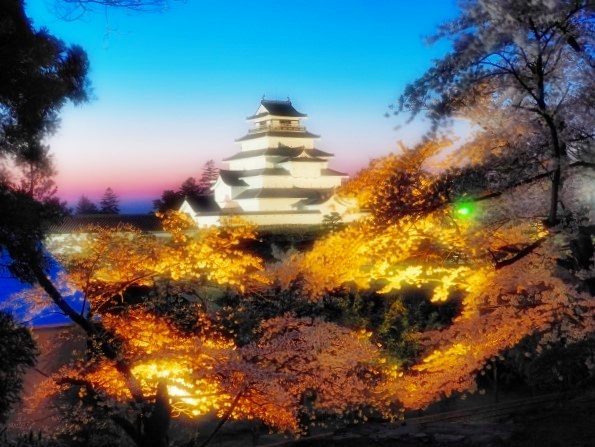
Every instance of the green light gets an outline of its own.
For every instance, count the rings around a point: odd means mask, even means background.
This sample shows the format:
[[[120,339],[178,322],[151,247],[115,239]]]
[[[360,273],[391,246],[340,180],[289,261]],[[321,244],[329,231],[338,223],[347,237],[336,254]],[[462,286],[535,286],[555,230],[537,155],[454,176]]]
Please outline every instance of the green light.
[[[474,214],[475,210],[474,204],[470,202],[464,202],[460,203],[455,203],[454,210],[455,213],[458,217],[463,218],[468,218],[472,216]]]

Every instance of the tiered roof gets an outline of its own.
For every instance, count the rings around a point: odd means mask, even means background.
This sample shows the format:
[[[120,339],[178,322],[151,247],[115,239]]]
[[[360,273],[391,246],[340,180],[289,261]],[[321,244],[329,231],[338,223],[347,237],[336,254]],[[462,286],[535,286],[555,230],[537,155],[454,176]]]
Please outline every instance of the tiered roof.
[[[262,176],[281,176],[290,175],[290,173],[287,169],[279,167],[280,168],[266,168],[238,171],[220,170],[221,177],[224,183],[230,186],[248,186],[242,179],[247,177]],[[328,168],[321,169],[321,176],[347,176],[348,174]]]
[[[242,151],[223,160],[229,162],[238,160],[242,161],[234,166],[244,166],[251,169],[221,170],[219,181],[233,189],[222,194],[222,208],[224,202],[223,197],[230,197],[224,200],[237,201],[252,199],[295,199],[296,203],[308,202],[319,203],[330,196],[334,188],[339,185],[342,177],[347,177],[347,174],[327,168],[327,162],[335,155],[312,147],[312,140],[320,137],[310,132],[300,124],[301,119],[307,116],[294,108],[290,101],[272,101],[263,99],[254,115],[248,117],[255,125],[247,134],[235,141],[257,140],[249,144],[242,144]],[[288,178],[281,183],[288,186],[265,187],[257,179],[255,183],[251,178],[265,176],[284,176]],[[270,144],[269,136],[279,138],[278,147],[265,147]],[[266,162],[251,163],[250,158],[264,157]],[[290,141],[295,143],[300,138],[299,147],[291,147],[285,144]],[[256,206],[252,202],[245,207]],[[321,178],[320,183],[312,179]],[[304,182],[301,177],[310,179]],[[281,207],[288,206],[286,201]],[[312,187],[301,186],[307,184]]]
[[[308,199],[317,198],[330,195],[334,189],[322,188],[321,189],[292,187],[293,188],[263,188],[246,190],[238,195],[235,199],[241,200],[242,199],[265,198],[285,198]]]
[[[219,170],[219,174],[222,181],[226,184],[230,186],[249,186],[246,182],[240,178],[242,171]]]
[[[261,102],[261,106],[267,111],[265,112],[257,113],[251,116],[247,117],[248,120],[257,119],[269,115],[285,117],[307,117],[307,115],[299,112],[294,108],[290,100],[285,101],[273,100],[267,100],[263,99]]]
[[[244,151],[237,153],[230,157],[223,159],[223,161],[229,161],[260,156],[280,156],[291,157],[299,155],[301,152],[305,151],[315,157],[322,157],[329,158],[335,155],[318,149],[291,148],[280,144],[277,148],[258,149],[256,150]]]
[[[309,132],[305,130],[300,131],[298,130],[265,130],[255,133],[250,133],[234,141],[240,142],[262,137],[263,136],[281,137],[302,138],[306,138],[311,139],[316,138],[320,138],[320,136]]]

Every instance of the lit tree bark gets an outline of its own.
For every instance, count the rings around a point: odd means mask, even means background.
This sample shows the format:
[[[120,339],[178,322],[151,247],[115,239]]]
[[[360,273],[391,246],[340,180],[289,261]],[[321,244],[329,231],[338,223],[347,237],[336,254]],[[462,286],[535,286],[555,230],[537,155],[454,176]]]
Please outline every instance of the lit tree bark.
[[[113,361],[116,369],[123,377],[134,400],[142,409],[136,429],[126,418],[119,416],[112,418],[139,447],[165,447],[169,445],[168,433],[171,414],[167,393],[167,388],[164,383],[159,383],[155,403],[151,403],[144,395],[139,381],[132,372],[131,367],[119,354],[116,348],[110,343],[108,335],[100,323],[92,322],[75,311],[65,299],[45,273],[41,267],[32,262],[31,267],[37,281],[60,310],[76,324],[83,329],[89,338],[98,340],[103,354],[109,359]]]

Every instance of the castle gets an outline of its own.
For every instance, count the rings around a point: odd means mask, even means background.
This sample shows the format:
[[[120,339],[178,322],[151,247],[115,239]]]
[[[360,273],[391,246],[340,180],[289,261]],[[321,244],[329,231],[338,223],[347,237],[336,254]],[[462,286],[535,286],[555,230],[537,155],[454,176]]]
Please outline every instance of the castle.
[[[241,146],[241,151],[223,160],[228,164],[228,169],[222,170],[212,188],[216,205],[215,209],[205,210],[186,199],[179,210],[192,216],[199,226],[217,225],[222,216],[237,215],[260,226],[273,225],[304,225],[321,223],[324,215],[337,212],[345,222],[361,217],[354,203],[338,197],[333,193],[349,175],[329,168],[329,162],[335,155],[316,148],[314,143],[320,136],[308,132],[302,121],[308,117],[294,108],[290,100],[276,101],[263,99],[255,113],[247,118],[252,125],[247,134],[236,140]]]

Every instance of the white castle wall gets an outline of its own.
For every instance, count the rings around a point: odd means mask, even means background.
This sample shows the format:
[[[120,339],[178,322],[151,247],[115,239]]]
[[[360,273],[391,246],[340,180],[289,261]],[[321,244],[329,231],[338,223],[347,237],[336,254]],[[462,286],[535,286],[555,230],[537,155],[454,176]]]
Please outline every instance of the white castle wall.
[[[247,212],[264,211],[292,211],[295,209],[291,206],[301,199],[299,198],[256,198],[252,199],[245,199],[237,200],[237,202],[243,210]]]
[[[254,157],[243,159],[229,161],[229,170],[238,171],[257,169],[270,168],[274,167],[274,163],[271,161],[267,161],[266,156],[257,156],[259,157]]]
[[[303,147],[307,149],[314,149],[314,138],[303,138],[287,136],[279,137],[263,135],[259,137],[241,142],[241,149],[243,152],[253,150],[269,148],[275,148],[279,146],[279,143],[291,147]]]

